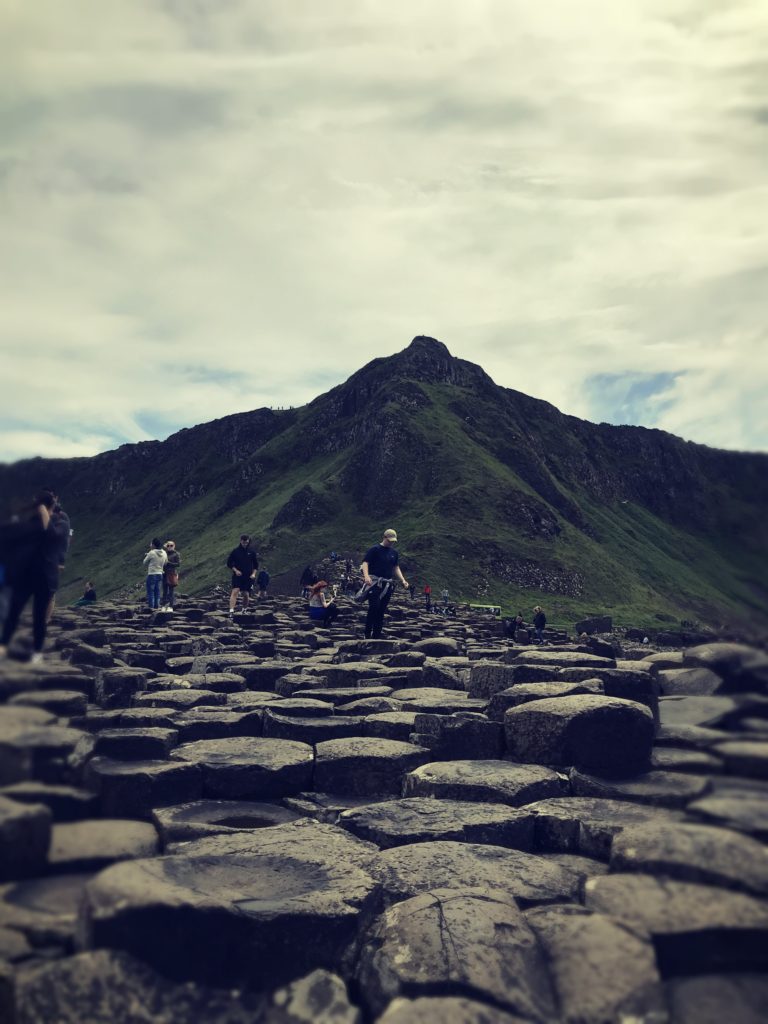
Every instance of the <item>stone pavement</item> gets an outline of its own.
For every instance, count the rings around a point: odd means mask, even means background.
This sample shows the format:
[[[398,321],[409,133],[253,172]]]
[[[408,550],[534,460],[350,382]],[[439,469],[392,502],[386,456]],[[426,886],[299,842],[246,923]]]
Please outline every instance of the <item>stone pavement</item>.
[[[330,632],[309,623],[301,600],[278,597],[230,620],[213,600],[186,601],[172,614],[108,603],[57,613],[46,662],[32,667],[18,654],[0,667],[0,1020],[5,1024],[243,1024],[463,1022],[753,1024],[768,1019],[768,658],[759,649],[731,643],[655,652],[606,637],[582,647],[557,634],[544,648],[509,644],[496,621],[462,611],[456,619],[428,616],[413,603],[394,606],[383,641],[362,640],[362,610],[350,605]]]

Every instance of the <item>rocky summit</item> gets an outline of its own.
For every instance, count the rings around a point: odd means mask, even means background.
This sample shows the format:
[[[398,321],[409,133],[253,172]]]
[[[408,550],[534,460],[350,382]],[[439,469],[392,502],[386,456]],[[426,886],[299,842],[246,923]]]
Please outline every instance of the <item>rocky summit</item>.
[[[173,614],[119,601],[56,614],[44,663],[31,665],[18,645],[0,674],[0,1019],[5,1024],[408,1024],[436,1021],[452,1024],[758,1023],[768,1016],[768,656],[757,647],[722,642],[664,651],[608,633],[585,644],[549,630],[538,648],[505,640],[497,618],[460,608],[455,618],[431,615],[409,601],[398,603],[380,641],[362,639],[362,609],[349,603],[331,629],[315,626],[300,598],[272,598],[230,620],[220,598],[183,599]]]

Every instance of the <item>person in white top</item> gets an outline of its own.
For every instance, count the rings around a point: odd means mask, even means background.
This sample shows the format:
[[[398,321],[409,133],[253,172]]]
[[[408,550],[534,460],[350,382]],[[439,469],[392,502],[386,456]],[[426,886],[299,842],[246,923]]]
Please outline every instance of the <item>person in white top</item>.
[[[164,569],[168,557],[159,538],[153,538],[150,549],[144,557],[143,564],[147,567],[146,586],[147,601],[150,609],[156,609],[160,607],[161,586]]]

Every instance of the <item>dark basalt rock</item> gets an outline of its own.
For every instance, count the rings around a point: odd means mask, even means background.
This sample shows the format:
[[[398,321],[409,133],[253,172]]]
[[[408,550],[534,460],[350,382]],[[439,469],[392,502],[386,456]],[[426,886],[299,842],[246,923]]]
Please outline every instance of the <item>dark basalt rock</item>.
[[[284,824],[297,819],[299,815],[294,811],[276,804],[247,801],[221,800],[202,800],[156,809],[152,814],[152,820],[158,831],[163,849],[167,850],[170,845],[215,835],[225,834]]]
[[[324,792],[353,796],[391,796],[400,794],[403,776],[412,769],[431,760],[431,752],[427,749],[398,741],[368,737],[331,740],[319,743],[316,748],[314,783],[315,788]]]
[[[481,999],[522,1015],[526,1020],[544,1022],[554,1019],[555,1003],[543,952],[513,898],[494,890],[472,889],[464,891],[433,889],[389,908],[377,924],[363,950],[357,976],[370,1011],[378,1013],[397,997],[448,993]]]
[[[43,871],[51,838],[52,814],[48,808],[40,804],[25,804],[0,796],[0,881],[30,877]]]
[[[210,797],[233,799],[267,799],[300,792],[311,784],[314,756],[311,746],[304,743],[270,738],[232,737],[218,740],[203,740],[181,745],[172,752],[172,760],[199,766],[202,776],[203,794]]]
[[[424,796],[455,800],[503,803],[517,808],[547,798],[565,795],[570,790],[567,778],[551,769],[539,766],[515,764],[500,760],[461,760],[425,764],[405,776],[403,790],[404,796]]]

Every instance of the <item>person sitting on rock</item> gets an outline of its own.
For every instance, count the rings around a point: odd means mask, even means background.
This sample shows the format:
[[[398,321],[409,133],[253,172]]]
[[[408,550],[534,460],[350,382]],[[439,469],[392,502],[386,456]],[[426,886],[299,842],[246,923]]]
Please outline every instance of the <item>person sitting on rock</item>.
[[[92,582],[90,580],[86,582],[83,595],[74,605],[74,607],[78,607],[87,606],[96,602],[97,598],[96,591]]]
[[[328,600],[325,591],[328,587],[328,581],[320,580],[311,586],[309,600],[309,616],[312,621],[321,621],[324,627],[330,627],[337,617],[339,613],[334,599]]]
[[[541,606],[535,606],[533,609],[534,614],[533,623],[537,637],[540,643],[544,643],[543,631],[546,624],[546,617]]]

